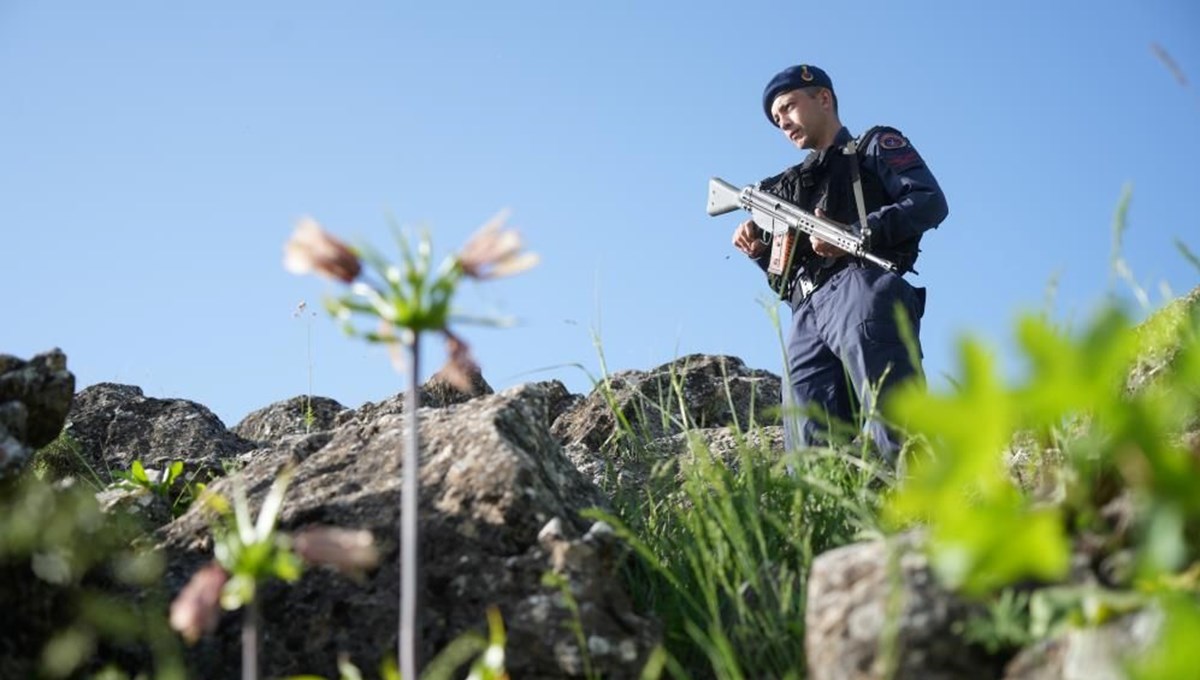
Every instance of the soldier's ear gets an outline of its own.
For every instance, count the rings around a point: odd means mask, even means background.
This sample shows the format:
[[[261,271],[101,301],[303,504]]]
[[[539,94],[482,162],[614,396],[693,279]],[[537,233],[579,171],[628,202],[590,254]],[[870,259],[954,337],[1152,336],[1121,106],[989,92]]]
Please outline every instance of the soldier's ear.
[[[833,96],[832,91],[827,88],[820,88],[819,95],[821,98],[822,107],[827,107],[830,111],[834,111],[833,100]]]

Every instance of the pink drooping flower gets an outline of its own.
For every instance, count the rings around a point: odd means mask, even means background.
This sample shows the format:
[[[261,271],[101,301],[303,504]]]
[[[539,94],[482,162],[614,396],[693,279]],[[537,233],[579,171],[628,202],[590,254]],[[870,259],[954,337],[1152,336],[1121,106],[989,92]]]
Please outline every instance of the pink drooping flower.
[[[293,536],[293,549],[300,558],[308,563],[332,567],[338,571],[351,573],[374,568],[378,563],[379,557],[371,532],[364,530],[351,530],[334,527],[317,526],[300,531]]]
[[[445,330],[444,335],[446,342],[447,361],[436,375],[445,380],[462,393],[468,395],[474,395],[477,391],[475,378],[481,374],[481,370],[471,354],[468,344],[452,332]]]
[[[222,589],[228,578],[227,572],[214,561],[197,571],[171,604],[169,618],[169,622],[172,628],[180,633],[189,644],[193,644],[204,634],[210,632],[215,628],[220,616],[220,597]]]
[[[521,253],[521,240],[517,231],[503,228],[508,215],[506,211],[502,211],[482,226],[464,245],[457,258],[464,274],[469,277],[477,279],[490,279],[515,274],[530,268],[540,260],[536,253]]]
[[[361,264],[357,254],[342,242],[323,230],[313,218],[304,217],[298,223],[290,239],[284,245],[284,267],[290,272],[297,274],[315,273],[345,283],[352,283],[361,272]]]

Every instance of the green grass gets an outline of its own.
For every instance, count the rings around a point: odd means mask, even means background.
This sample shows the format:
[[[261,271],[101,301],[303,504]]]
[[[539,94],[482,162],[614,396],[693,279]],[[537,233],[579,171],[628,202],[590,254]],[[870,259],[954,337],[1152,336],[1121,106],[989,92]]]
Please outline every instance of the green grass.
[[[673,662],[665,665],[671,676],[731,678],[802,677],[804,672],[804,623],[807,577],[813,558],[825,550],[852,542],[877,530],[879,470],[855,456],[832,449],[813,449],[786,460],[764,443],[770,438],[745,436],[735,430],[733,451],[713,452],[699,431],[691,430],[685,454],[659,464],[640,494],[618,495],[616,517],[593,511],[590,516],[612,523],[637,554],[625,574],[635,601],[657,614],[664,624],[664,645]]]

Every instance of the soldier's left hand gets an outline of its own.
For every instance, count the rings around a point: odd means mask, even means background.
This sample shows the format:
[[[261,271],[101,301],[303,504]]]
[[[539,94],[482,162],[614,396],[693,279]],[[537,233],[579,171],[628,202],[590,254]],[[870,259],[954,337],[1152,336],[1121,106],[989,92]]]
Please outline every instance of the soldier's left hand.
[[[813,251],[818,255],[825,257],[840,257],[847,254],[847,251],[820,239],[814,235],[810,235],[810,241]],[[815,216],[828,219],[822,209],[818,208],[815,211]]]

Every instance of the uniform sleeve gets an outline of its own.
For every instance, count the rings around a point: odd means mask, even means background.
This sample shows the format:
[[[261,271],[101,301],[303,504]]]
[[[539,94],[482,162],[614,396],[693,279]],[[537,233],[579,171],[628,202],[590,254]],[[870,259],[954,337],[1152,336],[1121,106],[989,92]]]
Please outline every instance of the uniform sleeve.
[[[922,158],[903,135],[894,130],[886,129],[869,140],[863,164],[880,179],[884,190],[893,201],[866,216],[877,243],[885,247],[899,244],[918,237],[926,231],[938,226],[948,215],[948,205],[938,183]]]

